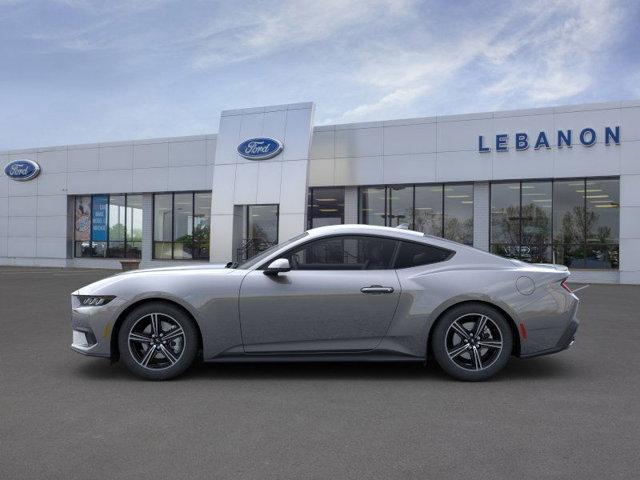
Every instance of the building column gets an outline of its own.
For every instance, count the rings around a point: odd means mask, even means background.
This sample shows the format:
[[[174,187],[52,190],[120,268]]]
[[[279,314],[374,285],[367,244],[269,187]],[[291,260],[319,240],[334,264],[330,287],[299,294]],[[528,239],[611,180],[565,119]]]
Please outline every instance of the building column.
[[[143,195],[143,229],[141,251],[141,262],[149,262],[152,260],[153,244],[153,194],[147,193]]]
[[[489,182],[474,182],[474,209],[473,228],[474,232],[473,239],[473,247],[487,251],[489,250],[489,233],[490,211],[490,203]]]
[[[640,183],[640,175],[620,175],[620,215],[619,219],[620,223],[619,228],[619,283],[636,284],[640,283],[640,194],[637,187]]]
[[[358,224],[358,187],[345,187],[344,200],[344,224]]]

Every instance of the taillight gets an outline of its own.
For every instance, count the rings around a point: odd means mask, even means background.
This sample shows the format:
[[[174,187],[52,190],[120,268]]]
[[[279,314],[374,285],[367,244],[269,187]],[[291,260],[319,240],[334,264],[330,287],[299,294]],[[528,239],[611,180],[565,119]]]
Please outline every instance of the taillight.
[[[572,291],[570,287],[568,286],[567,281],[566,279],[561,282],[561,287],[565,289],[567,292],[572,293]]]

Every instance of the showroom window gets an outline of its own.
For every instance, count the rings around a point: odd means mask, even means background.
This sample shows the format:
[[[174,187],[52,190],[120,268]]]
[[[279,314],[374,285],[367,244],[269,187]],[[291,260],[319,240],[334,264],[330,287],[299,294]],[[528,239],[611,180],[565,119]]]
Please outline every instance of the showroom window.
[[[575,179],[573,180],[551,181],[498,182],[491,184],[491,212],[490,229],[491,251],[503,256],[531,262],[552,262],[566,265],[571,268],[602,269],[618,269],[619,221],[619,179]]]
[[[171,193],[153,194],[153,259],[198,260],[209,260],[211,192],[182,192],[178,193]]]
[[[143,209],[142,204],[142,194],[101,194],[101,195],[75,196],[74,221],[74,257],[130,258],[140,258],[141,254]]]
[[[319,188],[310,188],[308,192],[308,229],[329,225],[344,224],[344,200],[345,190],[341,187],[325,187]]]
[[[473,184],[437,184],[433,185],[415,185],[364,187],[359,189],[359,222],[372,225],[393,226],[405,225],[410,229],[468,244],[473,244]]]

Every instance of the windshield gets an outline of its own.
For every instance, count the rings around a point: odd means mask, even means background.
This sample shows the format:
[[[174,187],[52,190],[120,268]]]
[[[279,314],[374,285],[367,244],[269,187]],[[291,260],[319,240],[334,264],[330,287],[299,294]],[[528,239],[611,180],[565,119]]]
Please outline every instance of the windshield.
[[[307,231],[284,242],[270,247],[259,254],[251,258],[237,267],[239,269],[248,269],[259,263],[277,250],[290,244],[306,236]]]

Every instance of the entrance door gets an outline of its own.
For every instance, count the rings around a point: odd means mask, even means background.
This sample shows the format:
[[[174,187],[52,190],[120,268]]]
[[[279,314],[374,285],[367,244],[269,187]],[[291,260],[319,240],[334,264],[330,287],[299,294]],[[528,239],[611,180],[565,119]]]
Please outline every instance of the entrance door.
[[[252,353],[296,352],[301,353],[372,350],[376,347],[384,336],[395,313],[401,290],[396,273],[390,267],[397,244],[396,240],[370,236],[338,236],[320,239],[295,248],[283,256],[289,260],[292,270],[275,276],[265,275],[262,270],[251,271],[243,281],[240,294],[240,315],[245,351]]]
[[[257,254],[269,247],[278,243],[278,205],[248,205],[246,214],[247,216],[247,223],[246,227],[248,244],[251,246],[252,251],[248,252],[249,257]]]

